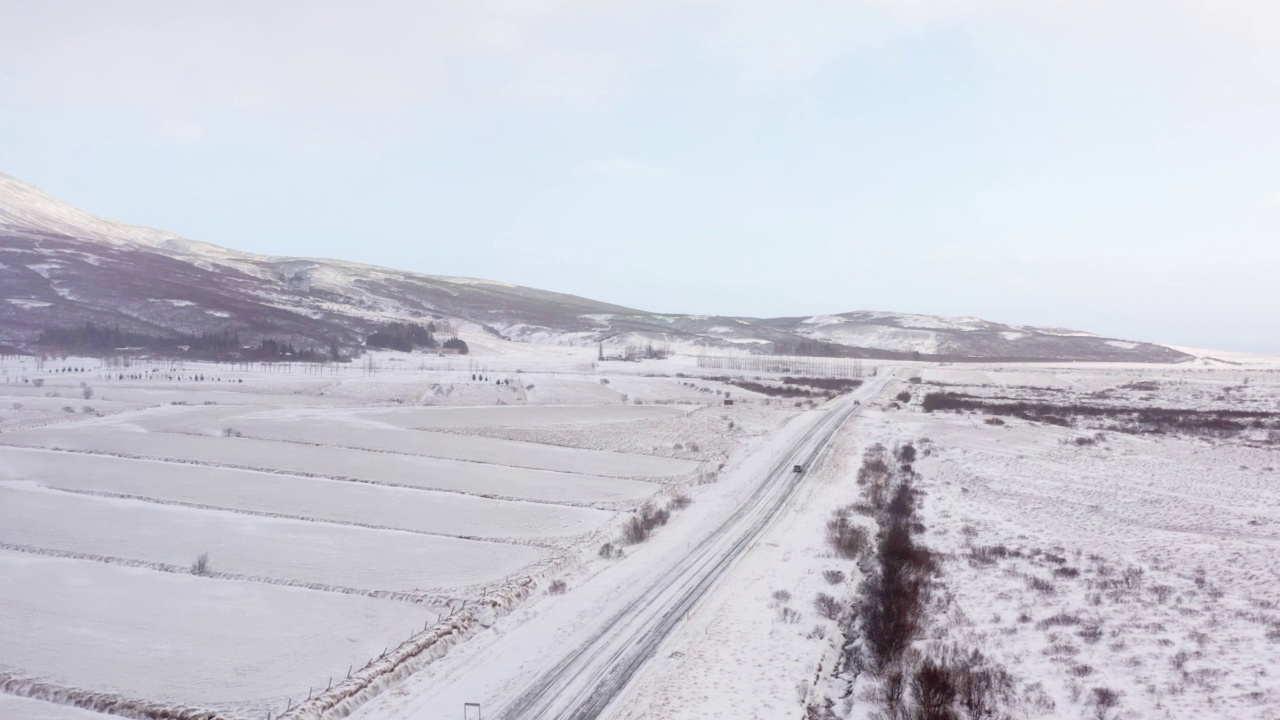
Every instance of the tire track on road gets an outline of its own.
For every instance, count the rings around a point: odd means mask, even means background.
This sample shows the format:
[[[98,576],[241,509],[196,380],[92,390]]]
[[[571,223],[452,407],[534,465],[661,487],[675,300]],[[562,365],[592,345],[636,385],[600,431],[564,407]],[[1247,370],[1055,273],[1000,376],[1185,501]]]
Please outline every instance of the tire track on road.
[[[852,398],[846,398],[842,404],[808,430],[755,488],[742,509],[729,518],[661,578],[607,620],[591,638],[541,676],[498,712],[499,720],[516,720],[520,718],[563,718],[573,720],[591,720],[600,716],[624,689],[681,620],[695,606],[784,510],[815,463],[822,459],[834,434],[861,408]],[[884,378],[870,396],[878,395],[892,378]],[[790,466],[801,463],[806,471],[794,474]]]

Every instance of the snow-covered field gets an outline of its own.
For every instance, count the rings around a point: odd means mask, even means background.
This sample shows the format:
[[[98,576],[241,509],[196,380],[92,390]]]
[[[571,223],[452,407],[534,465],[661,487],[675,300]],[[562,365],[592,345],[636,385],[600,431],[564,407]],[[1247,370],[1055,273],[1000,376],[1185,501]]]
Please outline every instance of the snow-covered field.
[[[227,717],[273,717],[334,681],[399,667],[368,687],[389,687],[358,716],[428,717],[413,710],[475,689],[462,669],[492,661],[490,650],[525,648],[506,665],[533,668],[600,617],[632,586],[686,550],[711,519],[732,510],[744,488],[802,423],[794,406],[698,377],[690,359],[592,366],[590,350],[540,349],[523,358],[508,343],[485,367],[382,357],[378,374],[349,368],[330,375],[204,368],[222,381],[108,380],[91,372],[45,375],[42,387],[8,384],[0,422],[0,577],[1,686],[37,683],[164,704],[213,708]],[[874,562],[839,557],[827,540],[827,520],[865,497],[858,466],[869,447],[916,447],[919,535],[938,563],[912,662],[945,646],[978,652],[1010,677],[1004,712],[1026,718],[1280,718],[1280,444],[1270,432],[1280,417],[1280,364],[1205,361],[1184,365],[900,365],[887,391],[844,427],[784,513],[686,618],[605,715],[615,718],[800,718],[811,708],[859,720],[883,711],[883,676],[852,670],[843,645],[861,643],[854,606]],[[680,494],[694,502],[648,543],[629,548],[622,559],[597,556],[632,509]],[[0,692],[0,716],[87,720],[88,711]],[[1037,407],[1052,420],[1028,419],[1024,410],[924,412],[925,395],[950,392],[975,402]],[[1174,414],[1144,425],[1115,415],[1154,407]],[[206,577],[189,571],[201,552],[210,555]],[[1176,420],[1185,413],[1211,413],[1216,424]],[[564,596],[547,591],[553,578],[568,582]],[[704,387],[733,391],[733,407]],[[835,613],[815,603],[824,594],[836,603]],[[450,644],[476,635],[432,664]],[[873,531],[875,516],[852,514]],[[189,364],[177,376],[202,374]]]
[[[1203,431],[1167,425],[1154,432],[1098,428],[1108,421],[1069,412],[1072,404],[1270,413],[1280,412],[1280,375],[1267,365],[1254,367],[927,369],[914,373],[923,383],[901,385],[913,398],[900,410],[886,404],[864,418],[866,437],[891,446],[911,442],[925,453],[915,465],[922,497],[923,541],[941,560],[930,602],[928,624],[915,647],[926,654],[943,653],[944,646],[979,652],[1011,675],[1005,707],[1016,718],[1280,718],[1280,448],[1280,443],[1249,419],[1244,430]],[[1065,425],[986,413],[920,412],[919,401],[927,392],[958,392],[983,397],[1046,403],[1060,408]],[[851,704],[835,703],[841,717],[864,717],[883,708],[883,680],[865,675],[854,686]]]
[[[605,511],[555,504],[500,500],[463,494],[314,477],[92,456],[0,448],[8,476],[30,479],[61,490],[96,493],[117,497],[145,498],[154,502],[179,503],[202,508],[391,529],[445,536],[493,539],[534,539],[546,536],[573,536],[589,532],[609,517]]]
[[[7,552],[0,554],[0,571],[7,581],[0,585],[0,604],[4,625],[4,666],[28,677],[71,687],[114,690],[155,701],[262,713],[263,704],[282,706],[308,682],[324,684],[330,676],[344,677],[350,664],[359,667],[436,617],[413,604],[249,582],[233,582],[83,561]]]
[[[882,679],[866,669],[856,679],[840,646],[847,641],[861,648],[858,614],[852,610],[869,565],[837,557],[823,535],[833,511],[859,501],[865,489],[856,482],[859,456],[876,442],[889,449],[911,442],[922,452],[915,465],[921,498],[922,539],[941,563],[915,652],[942,657],[959,647],[1007,670],[1012,683],[999,711],[1026,718],[1280,718],[1280,445],[1256,441],[1257,433],[1225,437],[1105,432],[1100,439],[1086,418],[1073,428],[1003,417],[1003,425],[987,424],[985,414],[921,413],[918,403],[927,391],[955,391],[995,397],[1212,410],[1230,408],[1280,412],[1280,375],[1273,364],[1244,367],[1191,368],[1150,366],[914,368],[900,374],[924,379],[924,384],[901,383],[887,394],[910,393],[907,403],[881,401],[852,424],[785,517],[673,637],[608,716],[616,718],[706,718],[887,717]],[[814,604],[821,593],[837,599],[844,614],[834,622]],[[915,700],[908,680],[903,696],[907,712]]]
[[[464,586],[498,582],[535,562],[544,554],[539,548],[492,542],[474,542],[436,535],[222,512],[138,500],[65,493],[32,482],[0,483],[0,542],[32,546],[62,553],[105,556],[173,566],[176,571],[185,571],[194,558],[207,551],[213,558],[214,572],[295,581],[300,584],[333,585],[369,591],[447,591]]]
[[[202,477],[251,478],[244,482],[255,489],[267,481],[259,475],[246,476],[243,471],[249,468],[266,475],[285,474],[294,479],[272,479],[272,483],[298,483],[301,477],[348,479],[373,484],[431,489],[484,497],[497,497],[580,504],[633,500],[653,493],[655,484],[645,481],[533,470],[496,464],[463,463],[404,454],[374,453],[350,449],[275,442],[247,438],[103,432],[97,428],[70,428],[9,432],[0,439],[15,463],[59,464],[65,469],[71,454],[135,459],[129,466],[140,468],[140,476],[121,478],[127,482],[141,482],[148,476],[161,476],[161,481],[177,481],[192,473]],[[16,452],[18,447],[56,449],[76,452],[53,458],[47,453]],[[166,463],[162,467],[138,465],[139,457]],[[123,465],[104,461],[98,467],[115,469]],[[175,464],[188,465],[187,470],[172,470]],[[334,492],[355,492],[349,487]]]
[[[510,365],[534,368],[509,385],[476,379],[469,365],[380,354],[377,373],[350,366],[318,375],[307,368],[186,365],[107,369],[85,359],[53,360],[38,368],[28,359],[4,359],[0,435],[0,629],[0,717],[82,718],[109,698],[159,707],[205,707],[227,717],[273,717],[347,676],[378,671],[405,650],[431,658],[542,585],[594,555],[629,509],[712,476],[739,444],[774,428],[794,412],[779,406],[721,408],[715,395],[694,392],[673,377],[635,378],[645,405],[602,382],[586,351],[496,358]],[[701,450],[693,455],[613,439],[648,436],[667,424],[667,433]],[[522,431],[573,433],[577,444],[502,436]],[[610,379],[647,371],[670,376],[657,364],[611,367]],[[735,431],[725,429],[729,416],[743,418]],[[208,565],[197,574],[193,564],[207,553]],[[474,362],[477,373],[496,372]]]

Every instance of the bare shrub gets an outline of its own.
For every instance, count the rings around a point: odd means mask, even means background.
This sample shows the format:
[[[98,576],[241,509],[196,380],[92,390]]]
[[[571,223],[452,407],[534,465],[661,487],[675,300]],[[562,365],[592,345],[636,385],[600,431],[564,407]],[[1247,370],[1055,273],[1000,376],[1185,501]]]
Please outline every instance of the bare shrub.
[[[92,387],[85,385],[82,389],[82,395],[83,399],[87,400],[92,399],[94,395],[94,391]]]
[[[827,540],[838,556],[847,559],[857,559],[868,549],[870,534],[866,527],[852,523],[847,515],[843,511],[839,511],[827,524]]]
[[[63,406],[62,411],[68,413],[74,413],[75,411],[74,407],[68,405],[68,406]]]
[[[970,719],[997,717],[997,706],[1008,703],[1013,699],[1014,683],[1013,678],[1003,667],[984,665],[982,655],[975,650],[967,663],[960,665],[953,671],[957,677],[958,703]]]
[[[561,595],[565,593],[567,589],[567,583],[562,579],[556,579],[548,585],[547,590],[548,594],[555,595]]]
[[[969,557],[969,564],[974,567],[994,565],[998,560],[1003,559],[1016,554],[1011,552],[1003,545],[994,545],[990,546],[979,546],[970,548]]]
[[[917,669],[911,684],[912,693],[918,708],[916,716],[920,720],[950,720],[956,717],[953,708],[957,694],[956,684],[951,670],[944,665],[938,664],[931,658],[926,658]]]
[[[792,608],[785,606],[779,608],[779,620],[786,624],[795,624],[799,622],[800,618],[800,613]]]
[[[1028,578],[1028,586],[1035,591],[1045,594],[1053,594],[1056,590],[1055,584],[1045,579],[1036,577]]]
[[[1091,644],[1095,644],[1101,640],[1103,636],[1103,631],[1100,625],[1095,622],[1092,622],[1082,627],[1077,634],[1087,643]]]
[[[1057,642],[1041,650],[1046,656],[1058,658],[1074,656],[1080,652],[1077,646],[1067,643]],[[1050,634],[1051,639],[1058,636],[1055,634]]]
[[[1140,589],[1143,583],[1144,571],[1141,567],[1131,566],[1122,573],[1121,580],[1125,588],[1132,590]]]
[[[44,383],[44,378],[35,378],[30,381],[34,387],[42,387]]]
[[[641,516],[631,516],[623,526],[622,535],[622,540],[627,544],[633,545],[641,543],[647,540],[649,536],[649,530],[646,526]]]
[[[902,671],[898,669],[885,673],[881,685],[881,701],[890,711],[892,717],[896,716],[895,711],[900,709],[903,703],[907,686],[906,679]]]
[[[206,552],[199,555],[190,567],[191,574],[199,576],[207,576],[212,572],[209,563],[209,554]]]
[[[621,557],[623,553],[621,546],[616,546],[611,542],[605,542],[601,547],[599,551],[599,556],[606,559],[613,559]]]
[[[911,679],[911,687],[916,706],[912,719],[957,720],[962,717],[972,720],[1008,717],[999,712],[999,706],[1013,702],[1015,685],[1013,678],[1003,667],[992,664],[977,650],[966,652],[955,646],[939,648],[936,655],[931,655],[922,661]]]
[[[784,604],[790,600],[792,596],[790,592],[784,589],[774,591],[772,595],[775,604],[780,605]]]
[[[669,520],[670,514],[667,509],[657,509],[647,504],[639,511],[630,517],[623,527],[623,534],[622,538],[625,543],[634,545],[646,541],[656,527],[663,525]]]
[[[1069,579],[1073,579],[1079,576],[1079,570],[1073,567],[1058,567],[1053,572],[1054,576]]]
[[[671,510],[681,510],[687,508],[692,502],[692,498],[686,494],[680,494],[673,497],[668,506]]]
[[[805,637],[812,640],[815,639],[824,639],[826,636],[828,631],[826,625],[820,624],[816,624]]]
[[[837,585],[844,582],[847,577],[843,571],[829,569],[823,571],[823,576],[828,584]]]
[[[835,620],[841,615],[841,609],[839,603],[834,597],[825,593],[818,593],[814,601],[815,610],[823,617],[830,620]]]
[[[1097,720],[1106,720],[1113,716],[1110,711],[1120,705],[1120,693],[1107,687],[1095,687],[1092,691],[1092,696],[1090,699],[1090,705],[1094,711],[1094,715]]]
[[[877,667],[884,670],[922,633],[924,603],[927,598],[927,578],[936,569],[928,549],[914,545],[908,525],[914,508],[914,493],[909,481],[904,481],[895,488],[892,499],[886,504],[884,521],[877,549],[879,572],[868,577],[861,587],[863,602],[860,616],[863,635]]]
[[[883,508],[893,477],[886,448],[878,443],[869,447],[864,454],[863,463],[858,472],[857,481],[859,485],[866,486],[866,496],[869,503],[878,511]]]
[[[1044,630],[1051,627],[1079,625],[1082,621],[1078,615],[1074,615],[1063,612],[1044,618],[1036,623],[1036,628],[1040,630]]]
[[[1168,585],[1161,584],[1152,586],[1149,589],[1156,597],[1158,603],[1164,604],[1174,593],[1174,588]]]

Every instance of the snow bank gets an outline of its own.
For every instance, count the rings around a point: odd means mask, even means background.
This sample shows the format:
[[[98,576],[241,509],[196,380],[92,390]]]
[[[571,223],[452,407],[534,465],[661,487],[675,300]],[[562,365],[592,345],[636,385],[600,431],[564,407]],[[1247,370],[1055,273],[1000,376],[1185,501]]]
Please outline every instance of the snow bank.
[[[0,692],[22,697],[66,705],[137,720],[231,720],[228,717],[211,710],[169,704],[155,703],[123,697],[111,693],[95,692],[35,681],[10,673],[0,672]]]

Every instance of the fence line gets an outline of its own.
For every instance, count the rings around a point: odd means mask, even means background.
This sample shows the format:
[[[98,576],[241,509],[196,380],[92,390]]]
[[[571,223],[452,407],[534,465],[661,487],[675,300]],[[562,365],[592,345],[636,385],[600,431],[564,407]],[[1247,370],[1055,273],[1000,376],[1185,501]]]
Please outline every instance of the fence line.
[[[700,353],[697,358],[697,368],[761,372],[783,373],[815,377],[858,378],[863,377],[863,368],[861,359],[767,355],[720,355]]]

